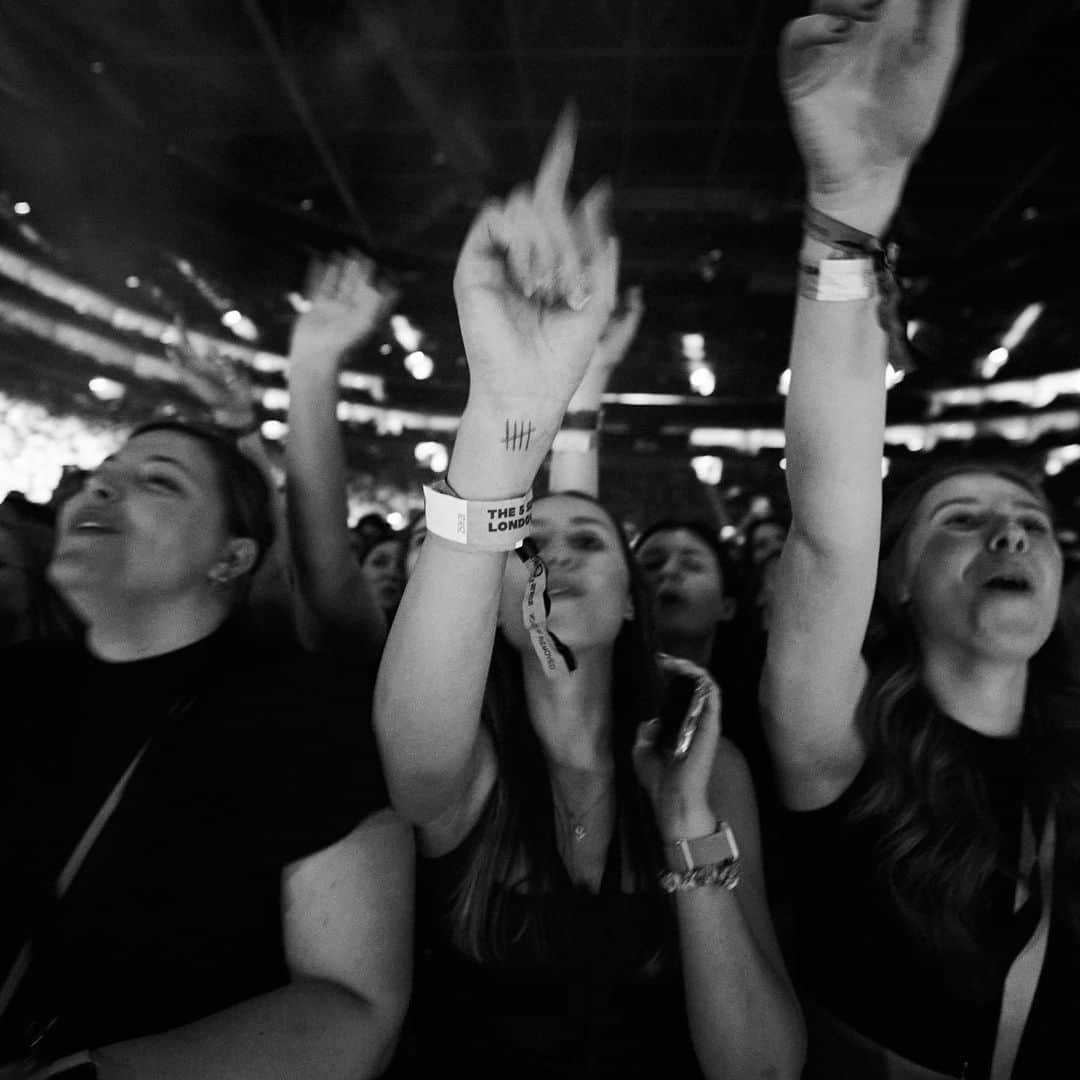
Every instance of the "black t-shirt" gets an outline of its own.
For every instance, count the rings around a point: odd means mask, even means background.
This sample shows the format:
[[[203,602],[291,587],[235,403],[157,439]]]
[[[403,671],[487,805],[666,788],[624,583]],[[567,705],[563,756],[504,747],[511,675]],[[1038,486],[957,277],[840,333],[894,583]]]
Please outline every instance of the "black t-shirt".
[[[905,926],[886,884],[876,875],[877,847],[885,826],[878,820],[852,821],[852,812],[879,776],[875,762],[868,761],[848,789],[833,803],[818,810],[786,814],[796,919],[797,977],[813,1002],[865,1036],[924,1067],[976,1080],[987,1075],[993,1049],[1004,979],[1010,963],[1033,929],[1034,910],[1013,911],[1015,881],[1006,868],[1017,866],[1023,793],[1022,757],[1014,740],[992,739],[947,720],[983,775],[1001,840],[1000,868],[984,890],[973,919],[982,951],[980,958],[943,957]],[[1062,913],[1063,889],[1057,883],[1047,956],[1013,1076],[1043,1080],[1076,1075],[1074,1063],[1080,1059],[1080,952]],[[836,1072],[811,1073],[834,1078]]]
[[[480,962],[458,948],[452,939],[448,912],[479,846],[492,805],[491,799],[469,836],[454,851],[440,858],[421,859],[418,880],[419,941],[412,1010],[394,1077],[429,1077],[440,1072],[477,1078],[554,1078],[590,1080],[671,1077],[687,1080],[701,1076],[689,1032],[671,899],[655,888],[640,892],[623,892],[619,842],[611,843],[599,892],[575,885],[553,851],[556,880],[544,891],[505,890],[508,951],[500,961]]]
[[[27,1030],[53,1022],[48,1045],[53,1052],[101,1045],[185,1024],[288,982],[282,941],[281,874],[285,865],[334,844],[387,800],[370,726],[370,675],[340,672],[313,658],[272,651],[229,626],[168,655],[130,663],[104,663],[74,645],[24,645],[0,655],[6,707],[0,726],[0,865],[5,866],[4,918],[0,924],[0,970],[5,972],[28,933],[35,935],[34,963],[0,1029],[7,1051],[17,1049]],[[114,785],[148,737],[148,747],[115,811],[59,906],[48,899],[61,868]]]

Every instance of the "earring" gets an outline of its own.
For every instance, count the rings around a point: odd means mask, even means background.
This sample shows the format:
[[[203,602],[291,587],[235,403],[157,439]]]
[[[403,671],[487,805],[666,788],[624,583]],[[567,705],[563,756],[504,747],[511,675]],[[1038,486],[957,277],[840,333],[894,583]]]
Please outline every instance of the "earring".
[[[229,584],[230,576],[226,567],[222,566],[216,566],[209,572],[208,576],[211,583],[216,586],[224,586]]]

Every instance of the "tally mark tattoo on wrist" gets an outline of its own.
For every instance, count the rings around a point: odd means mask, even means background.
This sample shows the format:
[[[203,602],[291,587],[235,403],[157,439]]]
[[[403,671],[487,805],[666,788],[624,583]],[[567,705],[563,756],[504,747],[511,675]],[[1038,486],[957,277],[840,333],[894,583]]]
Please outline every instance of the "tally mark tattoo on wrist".
[[[532,423],[528,421],[517,422],[506,419],[505,424],[505,435],[501,443],[508,451],[524,451],[529,449],[532,435],[536,430]]]

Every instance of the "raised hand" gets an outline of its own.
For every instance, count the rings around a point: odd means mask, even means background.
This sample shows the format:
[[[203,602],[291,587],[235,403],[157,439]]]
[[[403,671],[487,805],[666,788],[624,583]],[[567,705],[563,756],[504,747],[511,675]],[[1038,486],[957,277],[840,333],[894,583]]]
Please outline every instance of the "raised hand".
[[[210,346],[203,353],[198,350],[180,322],[177,327],[180,337],[179,342],[166,348],[167,357],[179,368],[184,383],[195,395],[204,407],[215,425],[237,433],[247,432],[254,427],[256,417],[254,401],[250,379],[239,363]]]
[[[534,422],[558,422],[583,375],[615,303],[618,256],[617,243],[607,227],[610,193],[606,185],[595,186],[573,210],[568,206],[566,188],[572,167],[577,125],[568,111],[557,125],[533,186],[518,188],[507,201],[490,203],[477,217],[466,240],[456,269],[454,289],[470,373],[470,403],[495,417],[525,411]]]
[[[612,313],[597,343],[582,381],[569,406],[570,410],[581,409],[598,409],[602,402],[602,396],[613,372],[623,360],[637,333],[645,308],[642,291],[639,285],[625,290],[623,304]]]
[[[808,198],[812,206],[867,232],[880,235],[892,215],[910,165],[934,131],[959,54],[966,0],[814,0],[813,14],[793,21],[786,27],[780,46],[780,79],[791,116],[794,134],[807,170]]]
[[[699,711],[699,720],[687,753],[677,760],[664,753],[656,746],[660,727],[658,719],[641,724],[633,751],[634,768],[639,781],[649,796],[662,836],[675,838],[688,835],[699,821],[707,834],[716,823],[710,807],[708,791],[720,736],[720,690],[707,671],[688,661],[659,653],[660,665],[672,675],[687,675],[698,681],[689,709]]]
[[[590,364],[590,370],[593,366],[610,371],[620,364],[633,341],[637,333],[645,308],[641,286],[633,286],[626,290],[624,296],[624,306],[613,312],[599,339]]]
[[[293,324],[290,346],[290,355],[292,364],[339,364],[346,351],[372,334],[396,299],[396,291],[374,282],[374,263],[361,254],[353,252],[346,255],[336,254],[325,260],[314,260],[309,270],[306,291],[307,308]]]

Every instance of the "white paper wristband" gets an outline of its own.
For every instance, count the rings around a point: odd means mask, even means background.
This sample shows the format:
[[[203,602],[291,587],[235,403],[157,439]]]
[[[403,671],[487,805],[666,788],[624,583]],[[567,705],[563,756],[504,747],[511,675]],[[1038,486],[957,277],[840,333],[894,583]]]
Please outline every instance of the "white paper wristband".
[[[800,267],[800,294],[809,298],[821,301],[845,302],[869,299],[879,295],[875,263],[870,257],[860,258],[823,259],[815,263],[801,262]]]
[[[444,480],[430,486],[424,485],[426,526],[430,533],[459,544],[495,551],[510,551],[530,533],[533,496],[531,489],[522,496],[503,500],[466,500],[455,495]]]

